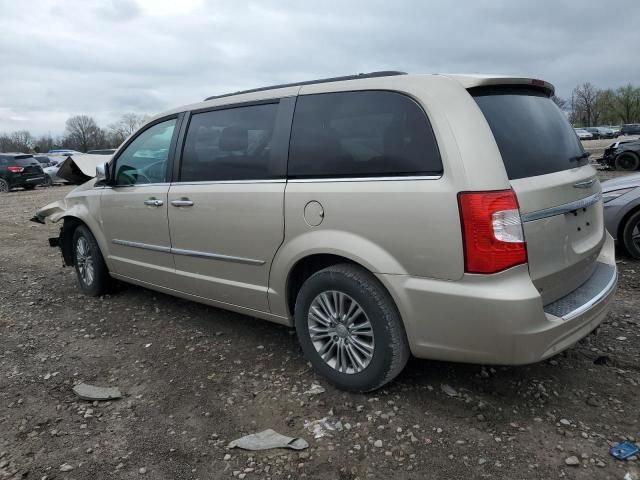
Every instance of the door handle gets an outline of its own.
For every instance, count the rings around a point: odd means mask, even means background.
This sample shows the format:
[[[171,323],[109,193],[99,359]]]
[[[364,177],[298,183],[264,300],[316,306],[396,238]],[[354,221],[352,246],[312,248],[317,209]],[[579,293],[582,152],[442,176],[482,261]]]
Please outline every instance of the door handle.
[[[194,205],[194,204],[195,203],[187,198],[183,198],[179,200],[173,200],[172,199],[171,204],[176,207],[190,207]]]
[[[144,204],[148,206],[153,206],[158,207],[164,205],[164,202],[161,200],[153,198],[151,198],[149,199],[144,201]]]

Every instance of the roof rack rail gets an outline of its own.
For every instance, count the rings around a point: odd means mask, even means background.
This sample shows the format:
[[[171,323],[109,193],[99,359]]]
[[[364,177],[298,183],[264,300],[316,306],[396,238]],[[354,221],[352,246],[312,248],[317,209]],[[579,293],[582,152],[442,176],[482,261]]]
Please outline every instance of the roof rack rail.
[[[383,77],[401,75],[406,75],[408,72],[396,71],[375,71],[377,72],[361,73],[353,75],[325,78],[306,81],[275,85],[240,91],[219,95],[207,97],[205,101],[243,94],[252,93],[268,90],[290,87],[333,82],[337,81],[354,80],[369,78]]]

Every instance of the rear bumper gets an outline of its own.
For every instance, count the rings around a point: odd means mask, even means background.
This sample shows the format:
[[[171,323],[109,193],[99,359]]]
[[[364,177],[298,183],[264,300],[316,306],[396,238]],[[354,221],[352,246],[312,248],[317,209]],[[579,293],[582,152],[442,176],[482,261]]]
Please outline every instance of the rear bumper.
[[[416,357],[461,362],[508,365],[516,365],[532,363],[548,358],[571,346],[591,332],[604,320],[615,291],[617,275],[615,264],[613,239],[608,235],[598,259],[598,267],[591,278],[572,293],[552,304],[543,306],[540,295],[531,281],[526,264],[492,276],[466,275],[459,281],[451,282],[397,275],[378,275],[396,301],[404,322],[412,352]]]
[[[44,173],[40,175],[32,176],[16,176],[10,180],[10,187],[19,187],[27,185],[38,185],[44,183],[46,177]]]

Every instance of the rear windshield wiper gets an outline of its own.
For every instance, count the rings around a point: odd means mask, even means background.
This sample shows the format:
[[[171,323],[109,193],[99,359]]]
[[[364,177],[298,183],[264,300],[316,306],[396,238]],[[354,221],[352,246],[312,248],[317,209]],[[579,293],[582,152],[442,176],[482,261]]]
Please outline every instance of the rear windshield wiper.
[[[583,152],[582,154],[571,157],[569,159],[570,162],[579,162],[580,160],[587,159],[591,154],[588,152]]]

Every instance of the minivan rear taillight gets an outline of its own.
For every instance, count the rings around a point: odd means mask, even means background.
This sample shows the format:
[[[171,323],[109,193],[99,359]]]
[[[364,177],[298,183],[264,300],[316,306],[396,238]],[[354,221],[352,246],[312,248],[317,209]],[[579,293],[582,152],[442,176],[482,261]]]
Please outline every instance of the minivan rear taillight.
[[[519,209],[515,193],[510,189],[500,191],[474,192],[462,192],[458,194],[458,200],[462,225],[465,265],[465,272],[485,274],[495,273],[520,264],[527,263],[527,254]]]
[[[24,171],[24,167],[16,166],[9,166],[7,167],[8,171],[9,171],[13,173],[21,173]]]

